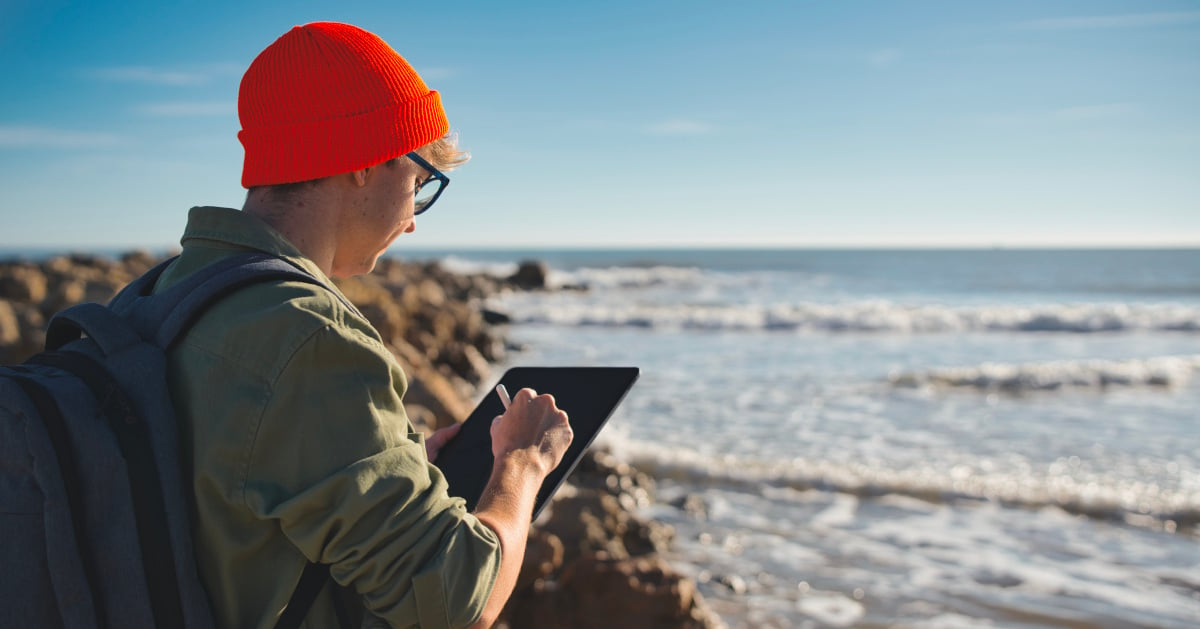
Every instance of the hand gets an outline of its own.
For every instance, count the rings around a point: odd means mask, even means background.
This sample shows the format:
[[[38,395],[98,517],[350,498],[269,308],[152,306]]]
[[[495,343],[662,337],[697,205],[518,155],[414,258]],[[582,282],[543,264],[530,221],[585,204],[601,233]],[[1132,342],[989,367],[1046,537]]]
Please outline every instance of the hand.
[[[454,437],[455,437],[461,428],[461,423],[455,423],[436,431],[425,440],[425,446],[429,462],[434,462],[441,448]]]
[[[553,396],[548,394],[539,395],[530,388],[522,388],[514,397],[511,405],[504,414],[495,418],[491,427],[492,449],[494,457],[498,461],[511,454],[518,454],[537,466],[543,477],[551,472],[561,461],[573,439],[573,432],[570,426],[567,413],[559,409]]]

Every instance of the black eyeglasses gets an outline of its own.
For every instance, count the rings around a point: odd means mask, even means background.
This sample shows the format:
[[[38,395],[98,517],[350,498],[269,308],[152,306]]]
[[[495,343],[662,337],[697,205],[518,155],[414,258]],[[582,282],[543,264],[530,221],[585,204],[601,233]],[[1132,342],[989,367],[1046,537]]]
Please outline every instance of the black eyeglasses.
[[[414,215],[420,215],[431,207],[445,189],[449,182],[449,178],[420,156],[415,151],[407,154],[407,157],[415,163],[431,173],[430,177],[419,184],[414,192]]]

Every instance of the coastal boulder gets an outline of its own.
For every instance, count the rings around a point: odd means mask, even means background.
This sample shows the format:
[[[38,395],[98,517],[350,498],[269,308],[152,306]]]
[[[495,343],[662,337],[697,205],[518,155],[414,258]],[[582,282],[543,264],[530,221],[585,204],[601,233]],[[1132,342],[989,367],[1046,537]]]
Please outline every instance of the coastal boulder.
[[[694,582],[677,572],[658,556],[629,559],[615,559],[600,553],[585,555],[565,568],[559,581],[552,587],[544,583],[533,592],[520,597],[509,618],[508,627],[537,627],[541,629],[608,629],[615,626],[624,629],[719,629],[724,626],[703,602]]]
[[[408,387],[403,399],[406,408],[421,407],[422,417],[434,418],[429,427],[430,431],[464,420],[470,412],[469,400],[424,354],[403,340],[398,339],[389,344],[389,348],[403,368],[407,377]]]
[[[622,510],[618,500],[613,496],[589,489],[576,489],[572,494],[557,498],[551,506],[550,518],[543,527],[561,539],[564,547],[564,561],[569,564],[585,554],[601,552],[620,559],[631,556],[622,541],[631,516],[628,512]]]
[[[47,280],[45,276],[37,267],[22,264],[10,267],[0,274],[0,299],[5,299],[17,302],[32,303],[39,303],[45,298],[47,287]]]
[[[662,558],[674,534],[672,527],[638,517],[635,512],[640,500],[633,495],[637,491],[648,504],[653,482],[600,447],[587,452],[572,475],[569,484],[560,489],[548,511],[536,521],[527,541],[525,565],[521,580],[502,616],[508,628],[649,627],[668,629],[715,629],[724,626],[697,591],[694,581],[671,569]]]
[[[75,279],[64,279],[53,286],[44,300],[40,303],[40,309],[43,315],[48,318],[58,312],[78,303],[84,302],[87,294],[85,282]]]
[[[549,270],[545,262],[534,260],[525,260],[520,263],[516,272],[507,278],[508,283],[521,290],[543,290],[548,288],[548,280]]]
[[[14,307],[11,301],[7,299],[0,299],[0,347],[8,347],[16,344],[21,339],[21,327]]]
[[[562,578],[562,588],[574,603],[571,626],[583,629],[618,626],[624,629],[651,629],[665,627],[684,629],[714,629],[721,626],[721,622],[697,602],[700,596],[694,582],[680,574],[658,556],[622,560],[593,555],[579,559]],[[614,608],[622,611],[620,621],[608,616]]]
[[[12,364],[21,362],[42,349],[44,345],[45,335],[44,329],[45,319],[36,307],[29,304],[0,299],[0,364]]]
[[[407,326],[407,322],[404,313],[390,291],[382,285],[373,274],[363,277],[341,278],[335,280],[335,284],[345,297],[358,308],[380,335],[386,345],[399,339],[403,340]]]
[[[135,277],[140,276],[155,266],[159,261],[154,255],[145,250],[134,250],[124,254],[120,257],[120,261],[128,273]]]
[[[564,559],[564,550],[561,540],[553,534],[543,530],[533,529],[528,536],[524,558],[521,569],[515,589],[517,591],[532,587],[538,582],[550,577],[555,574],[562,568]]]

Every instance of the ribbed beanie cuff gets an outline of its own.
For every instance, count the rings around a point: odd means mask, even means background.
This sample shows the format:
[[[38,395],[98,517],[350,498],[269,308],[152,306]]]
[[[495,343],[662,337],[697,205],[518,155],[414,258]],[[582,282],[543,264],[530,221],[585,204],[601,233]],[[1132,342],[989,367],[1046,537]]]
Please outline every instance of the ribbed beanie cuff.
[[[351,25],[325,22],[295,27],[258,55],[242,79],[239,94],[239,116],[243,129],[237,134],[246,151],[241,184],[245,187],[290,183],[326,177],[367,167],[405,154],[443,136],[450,129],[437,92],[429,90],[408,63],[377,36]]]

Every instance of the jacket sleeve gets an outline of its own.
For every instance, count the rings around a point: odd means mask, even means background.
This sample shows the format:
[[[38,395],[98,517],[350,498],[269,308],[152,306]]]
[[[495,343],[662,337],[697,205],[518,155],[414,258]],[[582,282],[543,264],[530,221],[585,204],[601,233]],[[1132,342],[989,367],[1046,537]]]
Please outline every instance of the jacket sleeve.
[[[428,462],[421,436],[413,432],[400,400],[407,385],[402,370],[380,342],[358,331],[330,325],[316,331],[296,350],[272,386],[249,451],[243,486],[243,502],[257,517],[276,520],[283,532],[309,561],[330,564],[334,580],[360,594],[367,612],[395,627],[462,627],[477,620],[492,590],[499,569],[500,545],[495,533],[466,511],[463,499],[449,497],[441,472]]]

